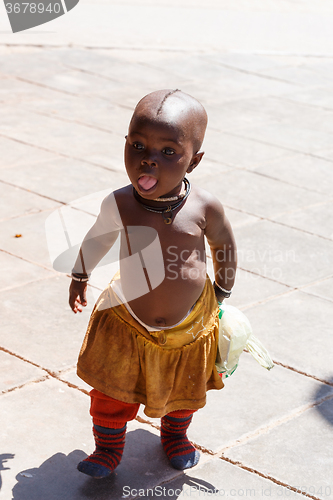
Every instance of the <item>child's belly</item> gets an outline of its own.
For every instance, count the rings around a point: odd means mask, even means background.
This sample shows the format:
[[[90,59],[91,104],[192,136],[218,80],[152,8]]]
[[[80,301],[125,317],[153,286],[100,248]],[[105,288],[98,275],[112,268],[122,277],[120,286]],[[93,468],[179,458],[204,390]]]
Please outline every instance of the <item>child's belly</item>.
[[[202,293],[206,280],[206,262],[198,260],[197,261],[183,262],[179,265],[171,267],[166,266],[164,280],[153,289],[149,280],[149,275],[145,274],[150,291],[127,302],[135,314],[145,323],[150,326],[155,327],[171,326],[182,320],[198,299]],[[124,268],[121,272],[121,277],[122,285],[125,296],[133,296],[134,292],[140,293],[140,287],[135,284]]]

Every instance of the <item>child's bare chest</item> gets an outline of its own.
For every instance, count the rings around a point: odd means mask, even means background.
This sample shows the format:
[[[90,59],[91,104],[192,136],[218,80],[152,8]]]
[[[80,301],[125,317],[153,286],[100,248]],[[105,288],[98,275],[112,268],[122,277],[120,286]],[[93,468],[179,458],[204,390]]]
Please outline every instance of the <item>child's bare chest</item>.
[[[204,218],[199,211],[193,209],[192,203],[186,203],[176,211],[167,214],[171,218],[171,222],[161,213],[156,213],[145,208],[137,204],[133,204],[130,211],[120,212],[124,229],[121,248],[122,247],[123,256],[127,251],[129,255],[135,253],[140,252],[152,245],[159,244],[164,257],[168,257],[172,253],[176,253],[183,256],[196,249],[201,250],[204,246]]]
[[[140,206],[133,206],[120,213],[124,227],[121,238],[120,269],[123,289],[133,310],[139,317],[150,325],[158,324],[157,317],[166,324],[174,323],[183,317],[199,296],[203,288],[206,277],[206,266],[204,236],[204,218],[192,203],[187,203],[173,215],[171,224],[166,224],[162,214],[148,211]]]

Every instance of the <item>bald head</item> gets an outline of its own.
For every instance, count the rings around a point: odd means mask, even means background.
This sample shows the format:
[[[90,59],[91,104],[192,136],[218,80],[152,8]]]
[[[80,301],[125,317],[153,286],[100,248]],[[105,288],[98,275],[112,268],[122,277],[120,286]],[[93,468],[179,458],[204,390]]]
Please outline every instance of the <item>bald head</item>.
[[[149,94],[140,100],[135,109],[132,119],[143,119],[152,121],[158,123],[165,123],[168,125],[179,128],[180,132],[193,143],[193,152],[195,153],[200,150],[204,137],[207,124],[207,115],[203,106],[195,99],[191,96],[179,90],[159,90]]]

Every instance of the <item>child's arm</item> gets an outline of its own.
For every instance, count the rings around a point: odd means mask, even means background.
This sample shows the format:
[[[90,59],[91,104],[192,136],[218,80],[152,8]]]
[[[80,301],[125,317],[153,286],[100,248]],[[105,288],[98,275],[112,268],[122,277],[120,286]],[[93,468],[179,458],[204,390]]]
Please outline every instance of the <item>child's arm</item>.
[[[218,301],[222,302],[227,295],[226,291],[231,291],[234,284],[237,265],[237,253],[235,241],[231,226],[225,214],[222,204],[213,196],[209,201],[206,213],[206,224],[205,235],[211,249],[215,278],[215,293]],[[223,288],[224,292],[219,288]]]
[[[86,281],[79,281],[72,279],[69,290],[69,304],[74,313],[82,312],[82,307],[87,305],[86,295],[87,285],[87,280],[93,270],[114,244],[117,238],[122,225],[120,217],[113,193],[103,200],[98,218],[83,240],[78,256],[73,269],[73,274],[82,276]]]

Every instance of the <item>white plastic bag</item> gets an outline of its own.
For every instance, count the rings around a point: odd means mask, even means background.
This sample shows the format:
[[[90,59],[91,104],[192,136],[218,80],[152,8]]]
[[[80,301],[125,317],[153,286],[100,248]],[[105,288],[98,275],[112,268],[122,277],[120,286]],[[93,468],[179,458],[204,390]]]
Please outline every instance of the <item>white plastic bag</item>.
[[[220,310],[219,317],[219,340],[216,364],[217,371],[222,374],[223,378],[230,376],[237,368],[240,356],[244,349],[248,350],[260,365],[269,370],[274,366],[273,362],[268,352],[259,340],[253,335],[251,326],[249,320],[241,311],[234,307],[223,303],[219,305]]]

